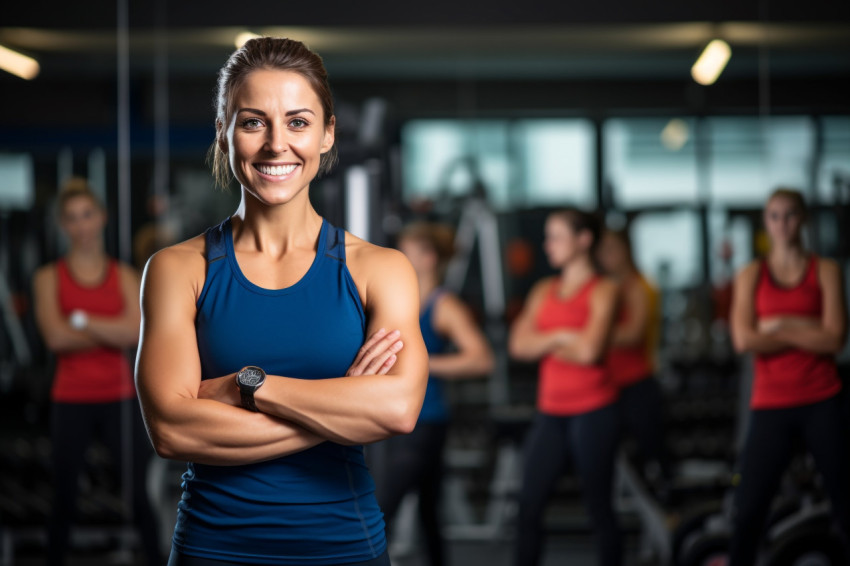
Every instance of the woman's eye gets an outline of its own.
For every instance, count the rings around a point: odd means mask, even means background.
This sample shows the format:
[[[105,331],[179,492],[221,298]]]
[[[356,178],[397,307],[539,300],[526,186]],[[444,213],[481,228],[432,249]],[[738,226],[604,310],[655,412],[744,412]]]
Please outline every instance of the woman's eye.
[[[308,124],[304,119],[300,118],[295,118],[290,122],[290,126],[297,128],[302,128],[308,125]]]
[[[257,128],[262,125],[260,120],[256,118],[249,118],[242,121],[242,128],[253,129]]]

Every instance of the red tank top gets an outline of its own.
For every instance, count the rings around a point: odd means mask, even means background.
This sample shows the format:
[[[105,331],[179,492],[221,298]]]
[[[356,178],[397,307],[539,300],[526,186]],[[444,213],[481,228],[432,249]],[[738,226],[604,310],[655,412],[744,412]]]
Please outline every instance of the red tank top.
[[[626,346],[611,346],[607,353],[605,361],[611,379],[617,387],[624,387],[638,382],[652,374],[652,367],[649,357],[649,329],[647,329],[642,342],[634,345]],[[618,325],[627,323],[632,315],[625,300],[621,297],[617,320]],[[644,286],[643,282],[637,278],[628,282],[628,284]],[[652,300],[648,294],[650,290],[646,288],[647,298],[651,308]],[[621,293],[625,296],[625,286]],[[654,318],[650,314],[650,319]]]
[[[134,397],[135,392],[130,364],[122,350],[108,347],[98,347],[90,349],[58,354],[55,374],[51,392],[52,400],[57,402],[78,403],[91,403],[112,402]],[[109,263],[103,283],[90,287],[83,286],[73,279],[64,260],[56,261],[59,307],[66,318],[74,309],[81,309],[94,316],[116,316],[124,310],[124,299],[121,292],[117,263],[112,259]]]
[[[755,357],[755,375],[751,403],[753,409],[785,408],[809,404],[830,398],[841,389],[834,357],[830,355],[818,354],[795,348],[791,348],[772,354],[760,354]],[[762,260],[755,296],[755,312],[758,319],[778,315],[820,317],[822,310],[822,294],[818,278],[818,258],[813,255],[808,264],[802,281],[794,287],[781,287],[773,280],[766,262]]]
[[[539,366],[539,378],[537,400],[537,408],[541,413],[554,416],[566,416],[580,414],[601,408],[615,401],[618,395],[617,389],[611,380],[603,363],[592,365],[581,365],[557,358],[550,354],[542,359]],[[562,299],[557,296],[557,280],[553,281],[537,314],[536,326],[539,331],[549,331],[557,329],[571,329],[580,330],[587,324],[590,314],[589,299],[600,278],[594,277],[570,298]]]

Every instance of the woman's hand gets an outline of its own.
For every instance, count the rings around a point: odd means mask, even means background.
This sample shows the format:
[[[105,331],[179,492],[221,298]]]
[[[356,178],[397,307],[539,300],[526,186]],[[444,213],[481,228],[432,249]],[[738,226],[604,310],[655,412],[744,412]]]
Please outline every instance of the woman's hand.
[[[345,376],[376,375],[384,375],[390,370],[397,360],[396,354],[402,349],[403,343],[400,339],[400,333],[397,329],[389,333],[382,327],[377,331],[363,344],[354,361],[346,372]]]

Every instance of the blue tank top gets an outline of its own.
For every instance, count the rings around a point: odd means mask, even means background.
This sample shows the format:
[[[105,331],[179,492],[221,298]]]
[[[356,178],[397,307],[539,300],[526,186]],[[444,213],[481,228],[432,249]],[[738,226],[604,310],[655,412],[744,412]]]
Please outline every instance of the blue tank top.
[[[424,422],[436,423],[449,421],[449,409],[443,380],[437,377],[429,375],[427,386],[422,408],[417,422]],[[437,332],[433,325],[433,316],[435,304],[445,290],[438,288],[430,295],[424,308],[420,315],[420,328],[428,354],[439,354],[445,352],[448,343]]]
[[[184,475],[173,541],[177,549],[188,555],[251,564],[334,564],[370,560],[386,550],[383,516],[374,496],[374,484],[365,462],[363,447],[325,442],[303,452],[260,463],[238,466],[217,466],[189,463]],[[345,262],[345,232],[323,220],[315,260],[301,280],[286,289],[270,290],[253,285],[242,273],[234,255],[231,222],[229,218],[206,232],[207,276],[197,304],[196,329],[203,379],[226,375],[248,365],[259,365],[269,374],[305,379],[319,379],[343,376],[364,340],[367,323],[359,295]]]

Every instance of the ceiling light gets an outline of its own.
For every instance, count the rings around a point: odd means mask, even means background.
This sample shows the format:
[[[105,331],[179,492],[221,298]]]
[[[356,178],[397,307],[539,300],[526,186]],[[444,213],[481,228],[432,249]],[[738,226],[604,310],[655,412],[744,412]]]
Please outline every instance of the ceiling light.
[[[10,73],[27,80],[31,80],[39,74],[40,68],[39,63],[34,59],[0,45],[0,68]]]
[[[243,31],[235,36],[234,43],[237,49],[241,48],[248,40],[261,37],[261,36],[252,32],[247,31]]]
[[[727,42],[720,39],[715,39],[708,43],[708,44],[692,67],[691,72],[693,79],[698,83],[705,86],[713,84],[717,79],[725,67],[731,55],[731,49]]]
[[[660,136],[662,145],[671,151],[679,151],[687,142],[689,138],[689,128],[687,123],[683,119],[675,118],[669,121],[663,129]]]

